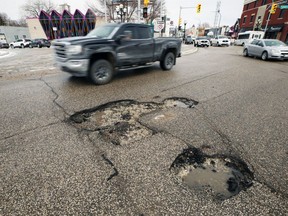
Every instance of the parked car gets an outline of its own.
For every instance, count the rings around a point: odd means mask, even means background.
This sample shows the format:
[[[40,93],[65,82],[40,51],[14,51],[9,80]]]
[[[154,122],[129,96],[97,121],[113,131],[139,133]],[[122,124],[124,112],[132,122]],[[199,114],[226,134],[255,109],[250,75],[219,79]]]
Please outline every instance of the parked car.
[[[210,43],[209,39],[208,38],[203,36],[204,37],[197,37],[195,40],[194,46],[200,47],[199,46],[205,47],[203,46],[209,47]]]
[[[31,40],[29,39],[17,39],[19,40],[10,43],[9,45],[12,49],[14,48],[18,48],[16,47],[22,48],[29,47],[29,46],[31,42]]]
[[[243,51],[243,55],[246,56],[250,56],[261,57],[262,60],[273,59],[287,60],[288,58],[288,47],[286,44],[279,40],[275,39],[256,39],[249,43],[245,44]]]
[[[7,50],[9,48],[9,44],[5,42],[0,42],[0,49],[6,48]]]
[[[185,44],[192,44],[193,42],[192,36],[188,35],[189,36],[186,36],[185,40]]]
[[[31,48],[36,47],[40,48],[45,47],[49,48],[51,45],[50,41],[46,39],[42,38],[35,38],[37,39],[33,39],[30,44],[29,47]]]

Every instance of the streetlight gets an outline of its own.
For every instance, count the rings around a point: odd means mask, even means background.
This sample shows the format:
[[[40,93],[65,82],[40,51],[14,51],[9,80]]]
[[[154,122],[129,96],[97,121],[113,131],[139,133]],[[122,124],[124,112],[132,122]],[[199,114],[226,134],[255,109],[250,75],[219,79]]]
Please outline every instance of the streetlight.
[[[185,19],[184,24],[184,29],[183,38],[183,42],[185,42],[185,37],[186,29],[187,21]]]
[[[221,35],[221,25],[220,27],[221,19],[221,15],[220,10],[218,10],[219,16],[220,17],[219,20],[218,29],[219,27],[219,34],[218,32],[217,30],[218,35]]]
[[[122,19],[123,15],[125,17],[127,10],[126,8],[123,8],[123,4],[121,4],[118,6],[117,4],[116,9],[117,15],[120,16],[121,23],[123,20]]]

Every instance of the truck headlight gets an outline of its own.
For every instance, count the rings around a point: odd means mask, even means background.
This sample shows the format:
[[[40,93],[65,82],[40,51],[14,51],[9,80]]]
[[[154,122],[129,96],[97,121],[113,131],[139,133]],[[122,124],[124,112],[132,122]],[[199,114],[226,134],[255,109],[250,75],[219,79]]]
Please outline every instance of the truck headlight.
[[[67,47],[67,54],[70,55],[74,55],[78,54],[82,52],[82,46],[80,45],[71,45]]]
[[[272,49],[271,51],[272,55],[280,55],[281,54],[280,50],[276,49]]]

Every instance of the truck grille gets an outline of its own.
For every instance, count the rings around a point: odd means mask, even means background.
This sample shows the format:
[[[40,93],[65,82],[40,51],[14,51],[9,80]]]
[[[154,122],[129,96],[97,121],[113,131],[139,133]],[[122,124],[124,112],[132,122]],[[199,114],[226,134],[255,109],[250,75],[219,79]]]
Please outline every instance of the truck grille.
[[[69,43],[59,42],[54,42],[53,44],[56,56],[59,61],[65,61],[67,58],[66,50],[68,45],[70,45]]]

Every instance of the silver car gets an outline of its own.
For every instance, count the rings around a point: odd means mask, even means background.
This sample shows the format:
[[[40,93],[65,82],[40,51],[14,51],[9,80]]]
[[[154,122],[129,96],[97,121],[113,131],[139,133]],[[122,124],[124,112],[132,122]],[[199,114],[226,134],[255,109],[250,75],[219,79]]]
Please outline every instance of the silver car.
[[[195,40],[194,44],[195,48],[197,46],[198,47],[200,46],[205,47],[203,46],[209,47],[210,43],[210,42],[207,37],[197,37]]]
[[[272,59],[288,60],[288,47],[286,44],[279,40],[275,39],[256,39],[249,43],[245,44],[243,52],[244,57],[245,56],[252,56],[259,57],[263,60]]]

